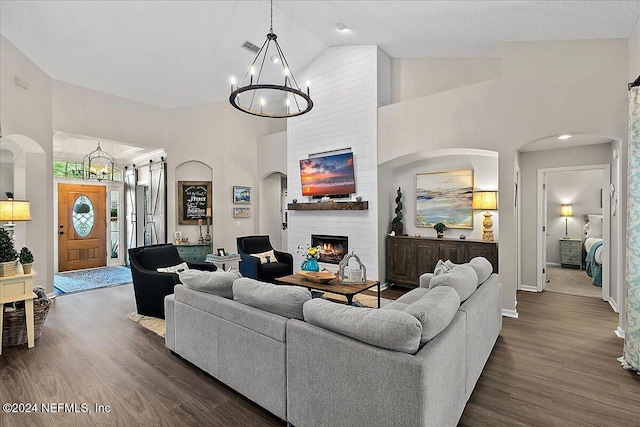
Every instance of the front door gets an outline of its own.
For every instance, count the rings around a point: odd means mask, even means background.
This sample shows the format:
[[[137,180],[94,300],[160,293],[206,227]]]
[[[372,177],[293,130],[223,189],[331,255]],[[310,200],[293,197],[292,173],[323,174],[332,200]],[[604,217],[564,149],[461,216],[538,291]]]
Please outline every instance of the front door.
[[[106,187],[98,186],[63,184],[58,184],[58,244],[59,262],[58,271],[74,270],[106,266]]]

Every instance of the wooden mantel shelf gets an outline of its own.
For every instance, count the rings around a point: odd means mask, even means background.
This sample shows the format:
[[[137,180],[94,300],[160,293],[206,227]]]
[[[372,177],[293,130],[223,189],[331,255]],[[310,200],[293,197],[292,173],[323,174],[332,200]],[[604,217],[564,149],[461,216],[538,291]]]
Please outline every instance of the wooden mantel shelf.
[[[358,201],[349,201],[345,202],[323,202],[301,203],[291,203],[287,205],[287,209],[292,210],[368,210],[368,202],[366,201],[356,202]]]

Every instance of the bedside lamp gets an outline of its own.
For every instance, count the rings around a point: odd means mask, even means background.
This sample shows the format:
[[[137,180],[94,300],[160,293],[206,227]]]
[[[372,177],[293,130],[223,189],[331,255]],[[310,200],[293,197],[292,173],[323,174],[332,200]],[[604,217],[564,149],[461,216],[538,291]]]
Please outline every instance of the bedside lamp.
[[[494,241],[494,237],[492,228],[493,226],[492,215],[488,210],[497,210],[497,191],[474,191],[472,202],[472,209],[477,210],[485,210],[487,211],[483,214],[485,218],[483,222],[483,235],[482,240],[490,241]]]
[[[560,208],[560,216],[565,217],[565,238],[568,237],[568,217],[573,216],[572,208],[572,204],[562,204]]]
[[[8,221],[7,223],[1,226],[12,236],[13,236],[15,224],[14,221],[31,221],[30,208],[30,201],[9,199],[7,200],[0,200],[0,221]]]

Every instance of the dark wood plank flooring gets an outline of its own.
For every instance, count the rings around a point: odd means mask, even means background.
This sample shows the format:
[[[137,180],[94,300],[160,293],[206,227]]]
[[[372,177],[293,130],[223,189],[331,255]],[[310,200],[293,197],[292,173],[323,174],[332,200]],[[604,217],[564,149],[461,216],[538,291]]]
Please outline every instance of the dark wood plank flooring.
[[[34,349],[27,350],[25,346],[6,348],[0,358],[0,402],[63,403],[89,404],[91,412],[14,414],[0,413],[0,426],[48,426],[53,425],[84,426],[105,425],[138,426],[281,426],[283,422],[188,363],[171,354],[164,345],[164,340],[126,318],[126,314],[135,310],[131,284],[58,297],[52,307],[43,332]],[[518,293],[520,319],[504,318],[504,327],[497,344],[460,421],[463,426],[569,425],[608,426],[640,426],[640,377],[622,369],[616,359],[622,353],[622,341],[613,335],[618,316],[603,302],[595,299],[548,293],[538,294]],[[383,292],[383,297],[394,300],[407,289],[394,287]],[[94,404],[110,405],[110,413],[94,413]]]

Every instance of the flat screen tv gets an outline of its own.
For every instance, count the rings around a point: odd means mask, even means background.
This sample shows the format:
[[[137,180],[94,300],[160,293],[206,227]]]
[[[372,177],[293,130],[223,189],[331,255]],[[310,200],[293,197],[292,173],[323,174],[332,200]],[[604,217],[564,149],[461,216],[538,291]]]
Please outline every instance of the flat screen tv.
[[[302,191],[302,195],[316,198],[325,196],[334,197],[347,197],[355,192],[355,181],[353,161],[353,153],[344,153],[342,154],[332,155],[300,160],[300,168]]]

